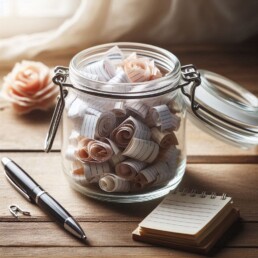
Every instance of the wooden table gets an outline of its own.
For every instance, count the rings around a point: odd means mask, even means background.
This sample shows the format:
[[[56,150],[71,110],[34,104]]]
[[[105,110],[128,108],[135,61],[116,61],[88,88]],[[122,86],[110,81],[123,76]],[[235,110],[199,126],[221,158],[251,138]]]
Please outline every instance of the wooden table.
[[[88,235],[90,247],[84,245],[59,228],[56,224],[37,207],[29,203],[11,187],[4,176],[3,169],[0,167],[0,257],[50,257],[54,256],[71,257],[132,257],[203,257],[203,256],[132,241],[131,234],[139,222],[161,201],[158,200],[146,203],[125,205],[105,203],[93,200],[83,196],[70,188],[62,172],[60,154],[60,135],[56,139],[52,153],[46,155],[43,150],[43,143],[52,113],[35,112],[25,116],[14,115],[11,109],[1,102],[0,119],[1,123],[0,132],[0,145],[1,157],[7,156],[15,160],[26,170],[50,193],[74,215]],[[182,186],[212,191],[219,193],[225,192],[234,198],[235,205],[240,208],[241,216],[241,221],[234,225],[219,244],[213,256],[218,257],[258,257],[258,148],[250,150],[244,150],[233,147],[219,141],[204,133],[188,122],[187,127],[187,138],[188,164]],[[193,63],[199,68],[206,69],[219,73],[236,81],[258,95],[258,54],[257,47],[250,44],[239,46],[196,46],[192,47],[178,46],[168,48],[177,55],[183,64]],[[32,217],[21,217],[19,221],[10,215],[8,206],[14,203],[31,212]],[[53,58],[46,61],[50,65],[67,65],[69,58],[59,59]],[[1,69],[0,74],[4,75],[8,71]]]

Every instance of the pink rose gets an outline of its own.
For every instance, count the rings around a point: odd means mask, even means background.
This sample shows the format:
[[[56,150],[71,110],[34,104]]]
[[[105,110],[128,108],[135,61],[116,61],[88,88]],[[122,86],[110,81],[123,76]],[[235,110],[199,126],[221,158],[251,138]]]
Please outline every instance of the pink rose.
[[[133,52],[128,58],[123,61],[123,65],[124,71],[130,81],[134,83],[135,82],[141,82],[148,81],[160,78],[162,77],[162,73],[160,71],[155,65],[154,60],[150,60],[146,58],[137,58],[137,55]]]
[[[20,63],[16,63],[13,69],[8,75],[4,77],[4,81],[2,90],[1,95],[6,99],[11,102],[14,109],[17,113],[22,114],[27,113],[35,109],[46,110],[51,107],[54,103],[59,90],[52,81],[52,74],[50,70],[47,66],[40,62],[28,61],[23,61]]]

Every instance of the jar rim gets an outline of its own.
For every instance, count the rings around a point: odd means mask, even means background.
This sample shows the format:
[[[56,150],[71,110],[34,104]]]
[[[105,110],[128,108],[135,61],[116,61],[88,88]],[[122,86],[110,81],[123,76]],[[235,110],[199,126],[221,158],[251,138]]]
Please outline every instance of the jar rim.
[[[112,96],[129,97],[142,97],[143,95],[147,97],[154,95],[158,96],[173,90],[178,85],[181,78],[181,65],[177,57],[169,51],[162,48],[147,44],[127,42],[116,42],[112,43],[104,44],[88,48],[77,53],[71,60],[69,66],[70,79],[75,89],[83,90],[87,93],[89,93],[108,94]],[[169,72],[163,77],[151,81],[132,83],[111,83],[90,79],[83,75],[79,68],[83,66],[87,58],[91,58],[97,55],[98,56],[103,55],[114,46],[118,46],[123,51],[132,52],[136,52],[141,55],[142,53],[156,57],[159,62],[163,62],[166,67],[170,66]]]

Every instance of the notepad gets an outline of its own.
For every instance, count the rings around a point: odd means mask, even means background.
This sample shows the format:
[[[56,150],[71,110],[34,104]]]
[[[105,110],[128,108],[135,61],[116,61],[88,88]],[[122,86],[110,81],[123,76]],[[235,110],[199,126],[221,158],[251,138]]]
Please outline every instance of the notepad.
[[[225,197],[227,195],[217,196],[213,193],[211,195],[181,192],[175,192],[167,195],[160,205],[156,208],[140,223],[138,227],[133,233],[133,239],[146,242],[195,251],[207,253],[214,245],[223,234],[239,216],[239,211],[233,207],[233,202],[231,197]]]

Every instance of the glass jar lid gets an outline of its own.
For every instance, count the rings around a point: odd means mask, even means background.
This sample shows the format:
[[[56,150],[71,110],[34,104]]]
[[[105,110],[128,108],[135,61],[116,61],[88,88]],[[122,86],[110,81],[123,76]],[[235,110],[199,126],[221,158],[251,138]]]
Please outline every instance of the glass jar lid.
[[[198,107],[196,111],[197,115],[192,111],[190,100],[185,96],[185,100],[190,118],[200,129],[205,131],[222,140],[243,148],[249,148],[258,145],[258,98],[245,89],[240,85],[218,74],[204,70],[199,70],[201,77],[201,84],[196,88],[195,95],[195,101],[198,103]]]

